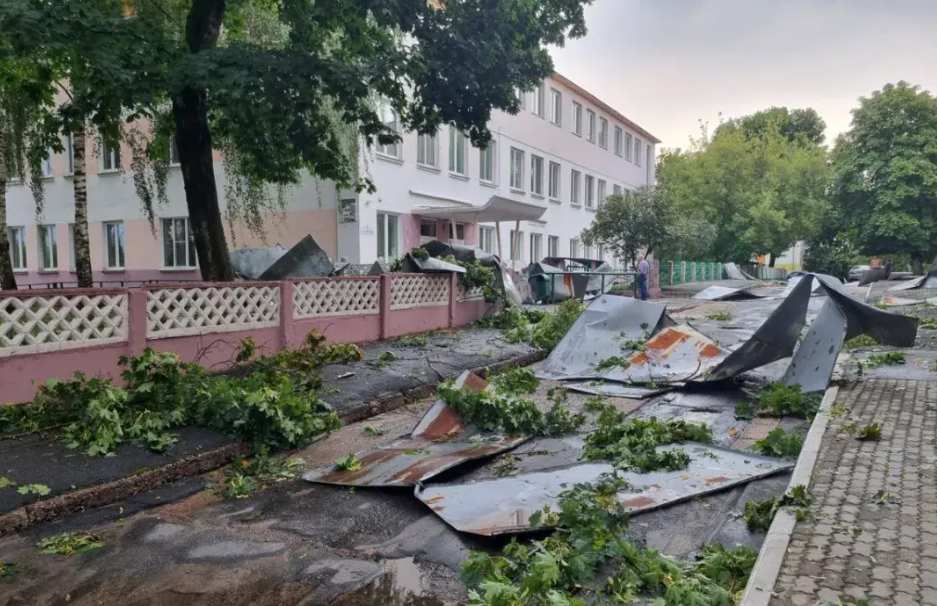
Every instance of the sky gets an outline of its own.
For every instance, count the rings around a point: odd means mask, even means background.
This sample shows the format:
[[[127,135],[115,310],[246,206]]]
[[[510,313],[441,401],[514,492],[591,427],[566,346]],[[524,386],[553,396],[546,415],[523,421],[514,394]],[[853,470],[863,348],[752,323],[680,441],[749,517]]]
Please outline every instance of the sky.
[[[586,10],[588,35],[552,52],[556,70],[585,88],[663,141],[659,147],[687,147],[690,137],[700,135],[700,120],[715,128],[720,119],[740,116],[773,106],[814,107],[827,123],[827,141],[831,144],[836,135],[849,129],[852,110],[861,98],[889,83],[904,80],[937,94],[937,0],[596,0]]]

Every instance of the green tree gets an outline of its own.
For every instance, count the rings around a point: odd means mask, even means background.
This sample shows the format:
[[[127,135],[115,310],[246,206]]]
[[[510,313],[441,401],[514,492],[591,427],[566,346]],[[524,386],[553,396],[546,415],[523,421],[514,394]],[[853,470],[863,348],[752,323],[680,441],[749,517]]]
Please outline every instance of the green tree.
[[[628,268],[634,264],[637,253],[643,249],[649,255],[671,238],[673,223],[672,209],[662,190],[648,187],[643,187],[633,191],[629,191],[607,197],[603,205],[599,208],[591,225],[581,233],[582,242],[590,246],[600,244],[617,258],[626,261]]]
[[[764,138],[771,129],[775,129],[792,143],[799,140],[817,145],[822,145],[825,139],[826,123],[813,108],[789,110],[785,107],[773,107],[729,122],[729,124],[742,128],[748,138]]]
[[[931,259],[937,251],[937,100],[929,92],[905,82],[887,86],[860,101],[859,107],[854,110],[851,128],[836,141],[833,158],[834,174],[832,200],[843,217],[854,244],[863,253],[873,255],[908,253],[914,260],[915,270],[920,271],[923,259]]]
[[[123,91],[99,96],[99,108],[124,108],[128,117],[171,117],[170,131],[177,146],[199,265],[205,280],[232,279],[212,161],[212,150],[221,149],[239,177],[239,190],[252,206],[266,201],[267,186],[297,185],[303,170],[344,187],[373,189],[373,183],[357,169],[358,135],[369,145],[397,141],[399,137],[382,118],[377,97],[394,109],[403,128],[428,133],[447,123],[467,132],[474,145],[485,145],[492,137],[486,126],[494,109],[518,112],[517,89],[528,90],[553,71],[547,47],[585,34],[583,7],[592,0],[488,0],[484,2],[372,2],[360,0],[313,2],[258,0],[76,0],[52,4],[44,0],[8,0],[0,21],[0,34],[12,36],[25,56],[74,37],[117,40],[103,43],[116,53],[106,63],[113,82],[121,83]],[[158,140],[146,153],[151,158],[169,147]],[[355,135],[348,146],[348,129]]]

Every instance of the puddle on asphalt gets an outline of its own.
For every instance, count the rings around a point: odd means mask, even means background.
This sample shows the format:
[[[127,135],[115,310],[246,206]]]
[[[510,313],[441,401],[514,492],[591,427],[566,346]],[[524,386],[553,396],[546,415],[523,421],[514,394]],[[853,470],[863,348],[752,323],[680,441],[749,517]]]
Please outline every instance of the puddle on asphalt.
[[[342,595],[331,604],[335,606],[370,606],[374,605],[389,606],[446,606],[446,603],[435,596],[426,594],[423,584],[423,575],[413,558],[402,558],[382,562],[383,573],[377,580],[362,588]]]

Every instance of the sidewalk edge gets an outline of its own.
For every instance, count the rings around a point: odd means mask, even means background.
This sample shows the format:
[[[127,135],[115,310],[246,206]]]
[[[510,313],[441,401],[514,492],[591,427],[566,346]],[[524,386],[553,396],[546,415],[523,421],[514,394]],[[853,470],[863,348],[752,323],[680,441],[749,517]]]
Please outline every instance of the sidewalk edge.
[[[770,527],[760,551],[739,606],[768,606],[796,523],[795,514],[787,507],[779,510]],[[830,420],[830,408],[835,401],[840,387],[834,385],[826,390],[819,409],[808,432],[790,480],[789,488],[799,485],[809,485],[818,457],[823,439]]]

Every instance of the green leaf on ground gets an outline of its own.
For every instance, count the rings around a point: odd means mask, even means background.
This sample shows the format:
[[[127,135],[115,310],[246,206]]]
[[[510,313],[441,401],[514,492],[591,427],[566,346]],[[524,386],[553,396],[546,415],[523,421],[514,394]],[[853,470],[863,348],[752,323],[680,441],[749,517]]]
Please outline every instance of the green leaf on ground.
[[[334,465],[337,470],[341,470],[356,471],[361,469],[361,463],[354,454],[350,454],[336,461]]]
[[[62,555],[68,557],[75,554],[88,554],[97,552],[105,546],[104,540],[98,535],[92,533],[79,531],[79,532],[64,533],[44,538],[36,544],[42,554]]]

